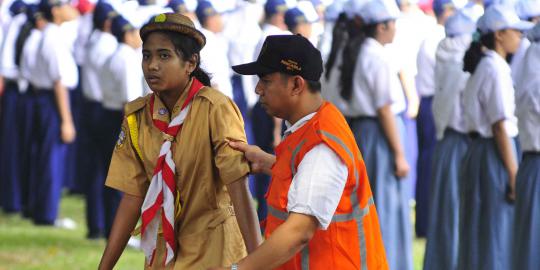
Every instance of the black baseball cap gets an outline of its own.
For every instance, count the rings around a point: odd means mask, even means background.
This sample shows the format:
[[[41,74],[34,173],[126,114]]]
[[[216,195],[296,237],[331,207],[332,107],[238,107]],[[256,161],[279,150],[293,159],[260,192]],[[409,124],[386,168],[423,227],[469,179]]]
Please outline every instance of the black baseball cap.
[[[232,69],[236,72],[243,75],[262,75],[276,72],[280,72],[292,75],[298,75],[307,80],[315,81],[319,81],[321,75],[323,71],[323,65],[320,51],[314,47],[310,41],[301,35],[272,35],[267,37],[262,47],[260,54],[255,62],[233,66]]]

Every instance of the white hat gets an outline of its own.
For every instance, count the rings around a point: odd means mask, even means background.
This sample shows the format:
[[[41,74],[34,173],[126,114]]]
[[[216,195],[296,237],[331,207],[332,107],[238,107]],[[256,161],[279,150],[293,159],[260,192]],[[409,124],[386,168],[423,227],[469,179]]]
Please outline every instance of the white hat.
[[[350,0],[343,4],[343,10],[346,14],[349,19],[351,19],[355,17],[356,16],[360,16],[360,12],[364,5],[370,1],[371,0]]]
[[[363,6],[360,11],[360,15],[366,24],[373,24],[383,22],[389,20],[393,20],[397,19],[400,15],[400,11],[399,9],[393,0],[371,0]]]
[[[528,32],[528,38],[533,42],[540,42],[540,23],[537,23],[534,27],[533,29]]]
[[[514,10],[511,6],[503,5],[492,5],[487,9],[482,17],[481,16],[477,23],[477,28],[483,33],[489,33],[501,30],[508,29],[513,29],[517,30],[524,31],[531,29],[534,25],[532,23],[520,20]]]
[[[336,0],[325,9],[325,13],[324,16],[326,21],[336,21],[341,13],[344,11],[344,6],[346,2],[343,0]]]
[[[445,31],[447,36],[457,36],[474,33],[476,30],[476,21],[470,16],[462,10],[458,10],[458,11],[448,18],[445,24]]]
[[[297,6],[298,9],[303,12],[307,20],[312,23],[319,21],[319,16],[314,6],[311,1],[298,1]]]
[[[528,20],[529,18],[534,17],[540,16],[540,0],[519,0],[516,4],[515,6],[516,12],[519,17],[524,20]]]

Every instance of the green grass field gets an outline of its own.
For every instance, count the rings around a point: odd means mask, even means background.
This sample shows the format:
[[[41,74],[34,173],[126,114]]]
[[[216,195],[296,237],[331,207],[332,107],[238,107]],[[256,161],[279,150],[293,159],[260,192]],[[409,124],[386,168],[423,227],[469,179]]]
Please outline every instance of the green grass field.
[[[0,212],[0,270],[44,270],[53,269],[57,270],[96,269],[105,245],[105,240],[92,241],[85,239],[86,231],[84,208],[84,201],[82,197],[70,195],[62,198],[60,217],[68,217],[74,219],[77,223],[77,229],[69,230],[46,227],[37,227],[27,220],[23,219],[18,215],[7,215]],[[127,248],[115,269],[142,269],[144,258],[143,252]],[[416,239],[414,243],[414,257],[415,269],[421,269],[423,258],[425,241]]]

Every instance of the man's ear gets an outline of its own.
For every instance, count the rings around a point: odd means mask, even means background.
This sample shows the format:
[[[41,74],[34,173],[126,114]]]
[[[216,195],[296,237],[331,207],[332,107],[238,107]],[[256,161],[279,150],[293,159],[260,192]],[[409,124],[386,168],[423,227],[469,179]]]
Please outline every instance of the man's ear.
[[[304,91],[306,86],[306,82],[305,79],[298,75],[292,77],[292,81],[293,87],[291,94],[294,96],[295,95],[299,95]]]

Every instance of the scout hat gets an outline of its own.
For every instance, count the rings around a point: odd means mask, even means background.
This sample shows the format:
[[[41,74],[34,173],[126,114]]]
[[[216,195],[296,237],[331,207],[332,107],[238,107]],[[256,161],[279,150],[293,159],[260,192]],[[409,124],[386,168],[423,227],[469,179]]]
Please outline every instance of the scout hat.
[[[298,75],[307,80],[315,81],[319,81],[323,68],[321,55],[319,50],[315,48],[309,40],[299,35],[272,35],[267,37],[262,47],[260,54],[255,62],[233,66],[233,70],[238,73],[244,75],[262,75],[276,72],[280,72],[291,75]]]
[[[98,1],[98,2],[95,7],[93,15],[94,17],[94,21],[98,23],[102,23],[106,21],[107,19],[111,19],[118,15],[117,14],[112,5],[103,1]]]
[[[288,7],[285,1],[286,0],[267,0],[264,6],[264,9],[266,16],[271,16],[280,12],[286,12]]]
[[[285,23],[290,30],[295,28],[298,25],[304,23],[310,23],[305,15],[299,8],[295,7],[293,8],[288,10],[285,14],[284,19]]]
[[[187,17],[183,15],[176,13],[164,13],[158,15],[154,17],[147,23],[142,27],[140,31],[140,35],[143,41],[151,32],[160,31],[170,31],[179,33],[187,35],[191,37],[203,48],[206,42],[205,36],[199,31],[195,27],[192,21]]]
[[[168,7],[172,9],[175,13],[187,13],[188,11],[188,9],[185,2],[182,0],[171,0],[166,7]]]

